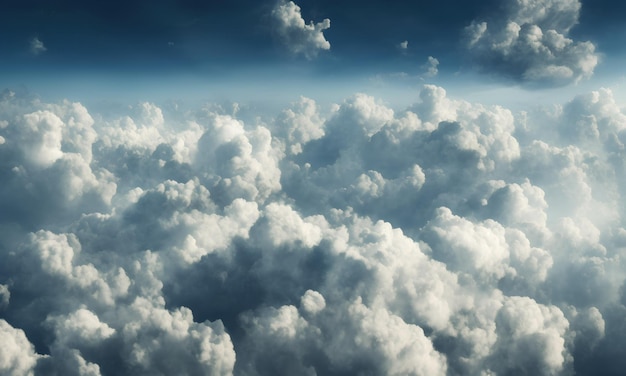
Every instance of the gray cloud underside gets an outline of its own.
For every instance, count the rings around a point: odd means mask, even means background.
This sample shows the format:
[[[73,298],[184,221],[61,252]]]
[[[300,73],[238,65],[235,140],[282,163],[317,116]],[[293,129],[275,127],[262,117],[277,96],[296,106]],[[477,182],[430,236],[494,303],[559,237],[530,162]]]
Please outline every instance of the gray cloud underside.
[[[521,375],[596,374],[617,374],[624,365],[626,302],[622,291],[626,271],[621,264],[626,247],[624,217],[626,117],[607,89],[587,94],[549,111],[522,112],[450,99],[443,88],[425,85],[414,105],[400,113],[361,93],[327,110],[305,97],[272,118],[250,124],[206,107],[190,113],[143,102],[119,116],[99,116],[76,102],[47,103],[5,91],[0,102],[0,314],[0,373],[12,375],[152,375],[156,374],[221,375],[323,375],[358,374],[413,375]]]

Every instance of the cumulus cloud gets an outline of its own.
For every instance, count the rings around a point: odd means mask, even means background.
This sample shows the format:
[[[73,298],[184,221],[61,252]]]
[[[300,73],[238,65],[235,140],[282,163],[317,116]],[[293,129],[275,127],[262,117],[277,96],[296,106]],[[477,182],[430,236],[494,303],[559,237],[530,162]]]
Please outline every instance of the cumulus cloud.
[[[624,365],[625,272],[622,263],[626,246],[624,219],[626,116],[610,90],[600,89],[549,108],[517,113],[505,108],[449,98],[444,88],[426,84],[407,109],[395,110],[377,98],[359,92],[326,109],[304,96],[273,116],[249,122],[205,108],[189,112],[148,103],[132,104],[123,114],[95,114],[79,103],[65,101],[51,104],[10,92],[0,96],[0,211],[0,267],[0,334],[6,344],[0,348],[0,374],[230,375],[333,374],[445,375],[450,374],[592,374],[599,364]]]
[[[30,40],[30,52],[34,55],[38,55],[46,51],[47,49],[44,44],[38,37],[34,37],[34,38]]]
[[[15,328],[4,320],[0,318],[0,333],[3,340],[3,344],[0,348],[0,370],[3,374],[12,375],[34,375],[34,368],[39,357],[35,352],[33,346],[27,338],[23,330]]]
[[[8,306],[10,298],[10,292],[7,286],[5,285],[1,285],[0,283],[0,309],[6,308]]]
[[[527,297],[511,297],[506,300],[496,316],[496,331],[498,339],[494,345],[495,350],[489,362],[493,362],[492,370],[499,374],[560,374],[571,360],[566,352],[564,335],[570,324],[559,309],[555,307],[548,307],[538,304],[533,300]]]
[[[272,17],[274,18],[277,32],[283,43],[290,52],[296,55],[302,55],[309,59],[315,58],[318,54],[320,50],[329,50],[331,46],[324,36],[323,32],[330,28],[330,20],[326,19],[318,23],[311,22],[307,24],[301,14],[301,8],[292,1],[281,0],[276,5],[272,11]]]
[[[541,0],[537,1],[509,0],[502,4],[501,14],[487,21],[475,20],[465,28],[466,46],[473,55],[481,70],[487,72],[500,74],[520,81],[536,84],[549,84],[562,85],[578,81],[591,76],[599,60],[595,45],[588,41],[576,41],[569,37],[569,32],[578,22],[581,6],[580,0]]]
[[[435,77],[438,73],[439,60],[431,56],[429,56],[426,63],[422,66],[422,67],[425,72],[423,76],[426,77]]]

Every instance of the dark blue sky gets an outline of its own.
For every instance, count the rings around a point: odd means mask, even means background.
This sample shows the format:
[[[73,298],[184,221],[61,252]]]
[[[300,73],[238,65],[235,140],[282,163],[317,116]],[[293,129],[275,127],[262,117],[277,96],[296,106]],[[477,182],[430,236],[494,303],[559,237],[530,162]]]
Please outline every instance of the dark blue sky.
[[[6,52],[2,64],[9,67],[13,64],[29,67],[38,64],[28,53],[28,41],[35,36],[43,41],[48,51],[39,58],[57,69],[101,69],[110,70],[138,68],[142,70],[199,69],[209,67],[217,69],[243,65],[250,66],[281,63],[293,63],[273,38],[269,14],[275,2],[235,1],[163,1],[147,2],[129,1],[91,2],[61,1],[57,2],[29,1],[8,5],[0,16],[3,38],[1,48]],[[349,70],[394,62],[400,64],[395,45],[403,40],[409,40],[416,54],[454,53],[461,28],[472,20],[485,5],[471,6],[462,1],[435,1],[418,4],[409,1],[381,2],[342,1],[338,4],[330,1],[301,1],[300,4],[305,21],[331,18],[331,28],[325,33],[332,46],[332,56],[322,56],[315,66],[332,65],[334,70],[350,64]]]
[[[4,87],[24,84],[30,87],[46,82],[48,86],[62,83],[84,84],[86,78],[110,82],[113,76],[123,82],[128,79],[185,76],[192,80],[218,79],[233,82],[252,77],[263,79],[304,77],[333,80],[346,80],[352,77],[370,77],[403,72],[409,76],[419,76],[429,55],[438,58],[440,76],[474,72],[473,65],[462,45],[463,28],[478,19],[497,19],[502,11],[502,2],[492,0],[471,2],[463,0],[411,1],[302,0],[296,3],[301,7],[303,20],[319,22],[326,18],[331,19],[331,27],[323,32],[331,46],[330,51],[323,51],[314,59],[291,55],[280,43],[271,14],[275,1],[230,0],[226,1],[170,0],[150,1],[31,1],[5,2],[0,17],[0,48],[2,52],[0,80]],[[617,66],[611,59],[622,54],[622,47],[626,41],[626,4],[609,0],[584,1],[578,25],[571,31],[570,37],[592,41],[603,57],[597,71],[604,65]],[[35,37],[42,42],[47,50],[36,55],[32,53],[30,43]],[[404,40],[409,41],[407,51],[400,51],[397,45]],[[483,79],[493,80],[488,74]]]

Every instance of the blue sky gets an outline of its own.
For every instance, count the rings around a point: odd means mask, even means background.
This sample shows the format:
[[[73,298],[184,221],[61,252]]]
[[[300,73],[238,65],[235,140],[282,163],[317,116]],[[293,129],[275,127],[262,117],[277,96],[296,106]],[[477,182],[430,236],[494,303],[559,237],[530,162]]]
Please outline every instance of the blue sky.
[[[159,99],[155,92],[171,91],[171,99],[189,98],[188,92],[197,93],[198,88],[217,85],[228,96],[235,86],[244,89],[236,93],[253,97],[278,81],[284,96],[312,95],[314,91],[291,87],[290,82],[309,82],[308,86],[336,84],[352,91],[377,92],[383,82],[388,90],[400,90],[403,96],[407,87],[417,89],[424,80],[452,85],[460,80],[465,86],[487,84],[508,87],[520,86],[522,80],[508,77],[503,70],[495,74],[471,57],[464,45],[464,29],[475,20],[498,19],[505,5],[496,1],[403,1],[385,2],[341,1],[305,1],[300,4],[303,19],[307,22],[329,19],[332,24],[323,34],[331,47],[311,59],[302,54],[292,54],[278,35],[276,23],[271,13],[276,2],[243,1],[157,1],[148,3],[137,1],[83,2],[66,0],[56,2],[36,1],[14,2],[6,5],[0,18],[2,36],[0,47],[3,51],[0,78],[8,86],[16,87],[23,84],[37,92],[71,96],[80,91],[104,97],[116,97],[115,81],[134,83],[125,90],[135,93],[134,99]],[[583,1],[578,23],[568,32],[571,39],[592,42],[600,59],[593,76],[580,81],[581,85],[596,78],[600,86],[614,84],[624,60],[623,46],[626,41],[623,4],[606,1]],[[437,57],[439,76],[410,80],[424,74],[424,66],[429,56]],[[36,37],[45,49],[33,54],[31,43]],[[398,48],[402,41],[408,41],[407,49]],[[405,79],[397,79],[398,74],[406,74]]]

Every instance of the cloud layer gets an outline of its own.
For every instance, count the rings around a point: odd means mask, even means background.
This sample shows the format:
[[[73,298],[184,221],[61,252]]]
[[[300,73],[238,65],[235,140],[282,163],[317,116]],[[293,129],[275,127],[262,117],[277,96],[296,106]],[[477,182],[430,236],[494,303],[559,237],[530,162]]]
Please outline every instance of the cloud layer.
[[[276,116],[249,123],[207,107],[189,111],[147,103],[134,104],[122,115],[92,113],[82,104],[65,101],[52,104],[5,90],[0,100],[0,233],[0,332],[5,344],[0,349],[0,374],[179,375],[374,374],[402,375],[567,374],[617,374],[624,365],[624,269],[621,263],[626,245],[624,218],[626,116],[606,88],[549,109],[521,112],[448,98],[445,89],[427,84],[410,107],[400,112],[365,94],[356,94],[327,109],[304,96]]]
[[[591,76],[599,60],[594,44],[588,41],[575,41],[569,37],[569,32],[578,22],[581,5],[579,0],[507,0],[502,5],[502,9],[488,21],[476,20],[465,28],[466,46],[473,55],[480,68],[491,73],[497,73],[521,81],[536,84],[560,85],[578,81]]]

